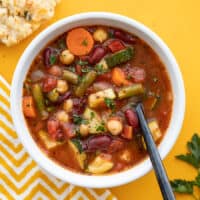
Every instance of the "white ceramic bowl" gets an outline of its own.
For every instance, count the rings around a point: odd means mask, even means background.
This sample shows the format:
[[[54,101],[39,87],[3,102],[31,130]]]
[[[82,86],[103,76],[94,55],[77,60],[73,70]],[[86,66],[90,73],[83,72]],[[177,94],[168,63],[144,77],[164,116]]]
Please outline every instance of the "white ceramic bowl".
[[[22,111],[22,94],[23,82],[34,58],[47,43],[61,34],[74,27],[89,25],[104,25],[111,26],[123,29],[138,36],[149,44],[159,56],[166,67],[172,84],[173,93],[174,97],[173,110],[169,127],[159,147],[159,151],[162,159],[167,155],[173,146],[179,134],[183,122],[185,107],[185,97],[184,86],[177,62],[169,49],[163,41],[152,31],[140,23],[132,19],[116,14],[97,12],[93,12],[89,13],[84,13],[71,16],[57,22],[46,29],[36,37],[26,49],[20,59],[17,66],[12,83],[11,98],[11,108],[13,120],[19,137],[24,146],[31,156],[38,164],[42,168],[51,174],[67,182],[77,185],[87,187],[98,188],[118,186],[140,178],[153,168],[149,159],[146,159],[137,165],[123,172],[110,175],[90,176],[76,173],[60,166],[47,157],[40,149],[31,136],[27,127]]]

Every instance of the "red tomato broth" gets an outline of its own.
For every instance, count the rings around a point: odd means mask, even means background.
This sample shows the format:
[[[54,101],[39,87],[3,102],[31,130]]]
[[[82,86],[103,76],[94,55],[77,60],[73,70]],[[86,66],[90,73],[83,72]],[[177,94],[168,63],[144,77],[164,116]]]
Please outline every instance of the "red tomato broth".
[[[127,62],[116,66],[121,68],[127,76],[127,81],[134,83],[134,79],[128,76],[134,68],[144,69],[145,77],[141,83],[145,89],[145,93],[144,97],[137,97],[144,103],[145,114],[148,120],[156,119],[158,123],[162,135],[156,142],[158,145],[162,139],[164,134],[168,127],[170,121],[173,101],[171,85],[169,78],[164,65],[150,46],[139,38],[133,35],[134,43],[125,42],[119,39],[125,47],[133,45],[135,54],[132,59]],[[47,94],[44,93],[45,100],[54,110],[48,113],[48,117],[42,120],[36,105],[35,108],[37,111],[37,118],[30,118],[26,117],[27,124],[34,139],[41,149],[52,159],[61,165],[70,169],[70,170],[82,173],[93,174],[87,170],[87,166],[100,154],[107,154],[111,156],[111,162],[113,163],[113,167],[104,173],[106,174],[119,172],[128,169],[142,161],[146,157],[147,153],[143,145],[141,138],[141,131],[139,127],[133,130],[133,138],[128,140],[123,138],[121,133],[115,137],[108,131],[104,132],[112,137],[112,141],[116,138],[122,139],[123,147],[113,152],[106,150],[98,150],[94,152],[85,152],[87,158],[84,163],[85,169],[81,168],[77,162],[76,155],[67,143],[69,139],[66,140],[64,144],[58,146],[50,150],[48,150],[44,144],[44,141],[38,136],[38,131],[43,130],[48,133],[46,122],[53,117],[55,119],[55,113],[63,109],[63,103],[57,104],[50,102],[47,98]],[[24,85],[23,96],[33,95],[31,89],[34,84],[37,83],[42,87],[42,82],[46,76],[53,77],[59,80],[64,78],[59,75],[55,76],[49,73],[49,69],[54,65],[58,65],[61,71],[73,66],[74,70],[76,74],[76,62],[81,59],[79,56],[75,56],[74,62],[70,65],[65,65],[59,60],[59,56],[65,47],[59,48],[58,41],[64,40],[68,33],[65,33],[48,44],[45,48],[50,47],[56,48],[59,52],[56,58],[56,62],[51,66],[45,66],[44,49],[39,53],[34,60],[27,75]],[[88,105],[88,96],[98,91],[92,85],[99,82],[104,81],[111,84],[115,94],[123,87],[114,85],[111,80],[111,71],[109,71],[97,75],[97,76],[93,83],[88,87],[80,101],[74,100],[79,98],[73,92],[77,86],[68,82],[69,90],[71,93],[70,99],[77,102],[74,106],[72,111],[68,113],[69,117],[69,123],[73,124],[73,114],[77,114],[81,116]],[[122,124],[127,124],[127,120],[124,115],[124,110],[128,104],[130,104],[131,97],[120,100],[114,100],[115,104],[114,116],[117,116],[121,118]],[[104,116],[106,123],[110,117],[104,115],[107,113],[112,113],[112,110],[107,108],[104,101],[100,106],[94,109],[98,113],[100,117]],[[31,74],[38,70],[42,71],[45,75],[41,79],[31,83]],[[80,141],[88,140],[95,135],[91,134],[81,137],[79,135],[74,137],[80,139]],[[120,158],[123,152],[128,151],[130,155],[129,161],[126,161]],[[152,102],[156,95],[160,96],[154,108],[150,109]],[[93,26],[91,27],[83,27],[87,30],[94,32],[100,26]],[[106,47],[105,46],[109,38],[102,43],[94,41],[94,45]],[[110,31],[112,32],[118,29],[101,26],[106,31]],[[90,53],[84,57],[84,61],[90,55]],[[81,72],[81,76],[85,76],[86,72]],[[86,66],[80,68],[79,71],[91,64],[87,64]],[[107,54],[108,55],[112,54],[109,50]],[[93,63],[91,69],[95,68]],[[75,125],[76,128],[80,126]]]

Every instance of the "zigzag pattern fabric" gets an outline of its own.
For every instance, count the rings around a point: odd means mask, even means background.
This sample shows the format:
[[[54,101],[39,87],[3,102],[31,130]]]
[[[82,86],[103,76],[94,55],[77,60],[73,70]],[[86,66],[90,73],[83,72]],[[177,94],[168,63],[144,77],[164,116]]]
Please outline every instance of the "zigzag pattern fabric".
[[[29,156],[26,152],[19,140],[15,131],[12,121],[10,111],[10,96],[9,98],[10,90],[10,84],[0,75],[0,200],[69,200],[118,200],[110,191],[106,189],[102,190],[95,190],[86,188],[82,188],[74,186],[57,179],[54,177],[41,170],[33,160]]]

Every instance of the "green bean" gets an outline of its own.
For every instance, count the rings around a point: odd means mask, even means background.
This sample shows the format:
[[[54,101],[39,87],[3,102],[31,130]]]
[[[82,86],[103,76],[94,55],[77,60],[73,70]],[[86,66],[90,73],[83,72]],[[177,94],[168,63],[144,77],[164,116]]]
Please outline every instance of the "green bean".
[[[36,103],[37,108],[41,116],[45,116],[46,115],[45,106],[44,98],[41,87],[39,84],[34,84],[32,87],[32,91],[33,97]]]
[[[58,100],[59,96],[59,94],[56,88],[54,89],[47,94],[48,99],[52,102],[56,102]]]
[[[69,82],[73,84],[77,84],[78,82],[78,75],[77,75],[74,73],[70,71],[66,70],[64,70],[63,73],[63,78]]]
[[[142,84],[133,84],[133,85],[125,87],[122,88],[118,93],[119,100],[120,99],[122,99],[130,97],[137,95],[141,95],[144,94],[144,86],[143,88]]]
[[[97,75],[98,74],[94,71],[91,71],[87,73],[82,79],[80,83],[76,89],[75,91],[75,95],[79,97],[83,96],[86,90],[94,81]]]

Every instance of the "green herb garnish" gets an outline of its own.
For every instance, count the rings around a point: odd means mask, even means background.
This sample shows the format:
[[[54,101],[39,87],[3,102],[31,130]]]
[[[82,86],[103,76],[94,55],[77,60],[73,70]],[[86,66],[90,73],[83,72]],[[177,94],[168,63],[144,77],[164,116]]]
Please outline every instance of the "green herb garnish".
[[[89,123],[88,120],[82,118],[81,116],[74,114],[73,116],[73,120],[74,124],[78,125],[83,124],[88,124]]]
[[[71,66],[67,67],[66,69],[74,73],[76,72],[75,67]]]
[[[57,59],[58,58],[54,55],[51,55],[49,59],[51,65],[54,65],[56,63]]]
[[[85,39],[84,39],[81,44],[83,45],[81,46],[87,46],[88,45],[88,41]]]
[[[87,63],[89,62],[80,60],[79,61],[78,60],[76,64],[81,65],[79,66],[84,66],[89,64]]]
[[[106,131],[105,127],[105,123],[103,122],[98,126],[96,127],[96,131],[101,132],[102,132]]]
[[[94,112],[90,112],[90,116],[91,114],[90,119],[92,120],[95,116]]]
[[[191,165],[197,169],[198,171],[198,173],[194,180],[174,179],[176,180],[170,181],[173,191],[179,193],[191,194],[194,199],[196,200],[200,200],[200,196],[197,197],[194,191],[194,188],[195,186],[200,189],[200,136],[199,136],[196,134],[194,134],[191,140],[192,141],[187,142],[188,153],[179,155],[176,156],[176,158],[181,160]]]
[[[80,140],[73,138],[75,139],[71,139],[71,140],[75,146],[76,146],[80,153],[84,152],[83,151],[83,148],[81,143]]]
[[[106,106],[112,110],[116,109],[115,108],[115,103],[113,99],[105,98],[104,99],[104,103],[105,101]]]
[[[81,72],[86,73],[90,72],[91,70],[91,68],[89,67],[84,67],[86,68],[82,68],[81,71]]]

